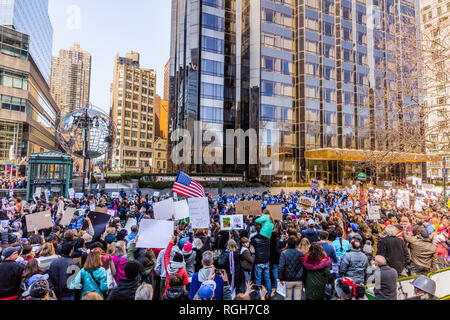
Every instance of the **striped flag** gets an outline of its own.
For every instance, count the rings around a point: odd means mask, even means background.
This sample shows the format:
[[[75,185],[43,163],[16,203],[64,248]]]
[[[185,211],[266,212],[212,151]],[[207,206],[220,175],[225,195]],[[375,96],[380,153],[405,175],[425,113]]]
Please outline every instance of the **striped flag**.
[[[175,182],[172,190],[173,192],[189,198],[205,197],[205,192],[203,186],[198,183],[183,172],[179,171]]]

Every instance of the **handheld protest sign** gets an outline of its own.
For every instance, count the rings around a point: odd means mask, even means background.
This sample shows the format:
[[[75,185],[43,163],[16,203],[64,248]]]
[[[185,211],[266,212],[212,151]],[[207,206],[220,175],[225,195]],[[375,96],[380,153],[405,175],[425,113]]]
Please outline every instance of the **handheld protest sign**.
[[[249,200],[245,200],[247,201],[237,201],[236,200],[235,205],[236,211],[235,209],[236,214],[241,215],[261,215],[261,201]]]
[[[189,208],[188,204],[186,200],[180,200],[182,201],[177,201],[172,204],[174,204],[174,208],[175,214],[174,213],[175,220],[181,220],[189,217]]]
[[[159,220],[149,219],[142,219],[140,223],[138,235],[138,240],[136,244],[136,248],[165,248],[171,240],[173,234],[174,228],[174,222],[172,221]]]
[[[207,197],[203,197],[201,198],[189,198],[188,201],[189,213],[190,223],[192,224],[192,228],[197,229],[208,228],[210,219],[209,212],[209,206]]]
[[[138,224],[136,219],[130,217],[130,219],[129,217],[125,226],[126,231],[127,229],[128,234],[132,233],[131,232],[131,227]]]
[[[282,219],[282,205],[280,204],[267,204],[267,206],[266,207],[274,219],[274,220],[278,220],[281,221]]]
[[[82,193],[75,193],[74,197],[76,198],[74,199],[83,199],[84,198],[84,194]]]
[[[171,220],[175,212],[174,211],[174,207],[173,200],[174,199],[170,198],[169,199],[162,201],[161,201],[154,203],[153,208],[154,216],[156,220]]]
[[[225,215],[221,215],[220,218],[220,229],[225,231],[232,230],[231,220],[231,216]]]
[[[73,219],[74,213],[77,209],[76,208],[68,207],[64,212],[62,218],[60,222],[60,225],[65,226],[69,225],[72,219]]]
[[[380,206],[368,206],[368,215],[370,220],[377,220],[381,218],[380,211]]]
[[[74,188],[69,188],[68,191],[70,200],[71,199],[73,199],[75,195],[75,193]]]
[[[40,230],[50,228],[53,226],[53,222],[52,222],[50,210],[46,211],[45,211],[32,214],[29,214],[25,216],[27,226],[27,230],[35,230],[33,229]]]
[[[111,216],[107,214],[98,212],[90,212],[87,217],[91,220],[94,230],[95,233],[103,233],[105,230],[107,225],[111,218]],[[89,226],[87,221],[85,220],[83,223],[82,230],[87,230]]]
[[[240,230],[244,229],[243,215],[231,215],[231,226],[233,230]]]

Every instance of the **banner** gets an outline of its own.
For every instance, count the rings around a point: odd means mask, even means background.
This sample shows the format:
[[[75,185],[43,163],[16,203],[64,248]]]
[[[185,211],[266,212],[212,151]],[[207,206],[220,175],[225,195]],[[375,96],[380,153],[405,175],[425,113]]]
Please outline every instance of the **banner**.
[[[118,192],[112,192],[111,195],[112,200],[113,199],[118,198],[120,197],[120,193]]]
[[[129,217],[125,226],[125,230],[126,229],[128,233],[126,234],[130,234],[131,232],[131,227],[138,224],[136,219],[130,217],[130,219]],[[146,220],[148,219],[144,219],[142,220]]]
[[[380,211],[380,206],[368,206],[368,215],[370,220],[377,220],[381,218]]]
[[[173,199],[169,197],[169,199],[162,201],[154,203],[153,208],[155,220],[171,220],[174,214],[175,214],[174,209]]]
[[[201,198],[189,198],[188,201],[189,212],[190,222],[192,224],[192,228],[195,229],[208,228],[210,221],[209,210],[208,197],[203,197]]]
[[[159,220],[149,219],[143,219],[140,223],[138,235],[138,240],[136,244],[136,248],[166,248],[171,240],[174,230],[174,222],[172,221]]]
[[[70,207],[64,211],[62,218],[60,222],[60,225],[64,226],[68,226],[73,218],[74,214],[74,212],[78,209]]]
[[[236,201],[235,204],[235,209],[236,214],[249,215],[256,215],[258,216],[262,214],[261,211],[261,203],[262,202],[253,200],[254,201],[245,200],[247,201]]]
[[[282,219],[282,205],[280,204],[268,204],[266,207],[271,214],[274,219],[274,220],[278,220],[281,221]]]
[[[189,208],[188,204],[186,200],[183,200],[172,203],[174,204],[174,210],[175,212],[174,217],[175,215],[175,220],[180,220],[189,217]]]
[[[75,199],[83,199],[84,198],[84,194],[82,193],[75,193]]]
[[[31,232],[36,229],[37,231],[44,229],[50,228],[53,226],[53,222],[52,222],[50,210],[49,210],[47,211],[46,211],[30,214],[25,215],[26,222],[28,231]]]
[[[86,216],[91,220],[94,230],[95,233],[103,233],[105,230],[107,225],[111,218],[111,216],[107,214],[98,212],[91,212]],[[83,223],[82,230],[87,230],[89,226],[87,221],[85,220]]]

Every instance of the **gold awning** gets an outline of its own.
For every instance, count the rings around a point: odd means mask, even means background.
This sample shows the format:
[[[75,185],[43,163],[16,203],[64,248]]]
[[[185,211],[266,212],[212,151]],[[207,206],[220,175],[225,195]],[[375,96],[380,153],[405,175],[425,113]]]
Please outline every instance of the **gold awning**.
[[[324,149],[318,149],[305,151],[305,158],[309,160],[332,160],[355,161],[368,161],[391,162],[408,162],[415,163],[435,161],[441,161],[443,157],[436,155],[432,155],[413,153],[378,151],[366,150],[346,149],[338,149],[326,148]]]

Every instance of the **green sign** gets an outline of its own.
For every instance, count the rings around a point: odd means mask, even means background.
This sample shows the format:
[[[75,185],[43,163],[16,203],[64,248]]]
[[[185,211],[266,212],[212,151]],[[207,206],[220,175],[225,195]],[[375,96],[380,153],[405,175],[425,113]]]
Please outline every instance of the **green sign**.
[[[365,173],[359,173],[361,174],[357,174],[359,175],[357,176],[359,180],[364,181],[368,178],[367,177]]]

